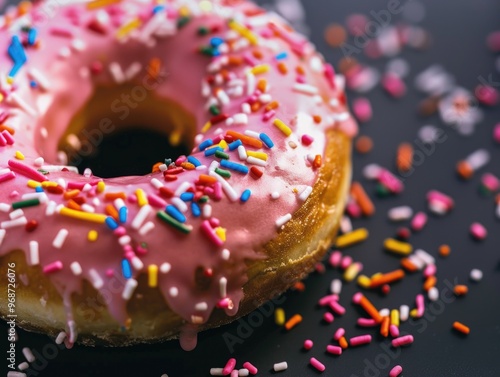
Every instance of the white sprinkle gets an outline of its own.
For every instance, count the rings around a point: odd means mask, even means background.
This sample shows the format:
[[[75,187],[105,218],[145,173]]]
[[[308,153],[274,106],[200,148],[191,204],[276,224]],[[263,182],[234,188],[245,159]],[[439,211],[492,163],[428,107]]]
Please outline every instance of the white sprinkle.
[[[200,302],[195,305],[195,310],[198,311],[204,311],[208,310],[208,304],[205,302]]]
[[[39,192],[35,192],[31,193],[27,193],[22,195],[22,200],[26,200],[37,199],[41,202],[39,203],[44,203],[48,202],[48,196],[43,192],[37,193]]]
[[[205,218],[210,218],[212,214],[212,206],[209,204],[205,204],[202,210],[204,219]]]
[[[210,371],[210,375],[213,376],[223,376],[223,368],[211,368]]]
[[[59,51],[59,57],[63,58],[67,58],[71,55],[71,51],[69,47],[65,46],[66,47],[62,47]]]
[[[27,362],[23,362],[18,365],[18,369],[21,371],[25,370],[29,368],[29,363]]]
[[[280,193],[275,191],[276,192],[272,192],[271,194],[271,198],[274,200],[276,200],[280,198]]]
[[[142,65],[138,62],[134,62],[128,67],[124,74],[127,81],[129,81],[133,79],[141,70],[142,69]]]
[[[171,203],[180,211],[184,213],[186,213],[188,210],[188,205],[183,200],[178,197],[175,197],[171,199]]]
[[[411,207],[407,206],[398,206],[400,207],[395,207],[389,210],[388,212],[388,216],[391,221],[403,221],[407,220],[411,218],[413,214],[413,211]]]
[[[102,288],[104,284],[104,282],[98,272],[94,269],[90,269],[89,271],[90,279],[92,280],[92,284],[95,289],[98,290]]]
[[[50,201],[47,206],[45,215],[47,216],[51,216],[56,212],[57,204],[55,201]]]
[[[261,159],[251,156],[250,156],[248,157],[247,157],[246,161],[250,164],[261,166],[263,167],[267,165],[267,161],[265,161]]]
[[[28,221],[26,218],[27,217],[21,217],[16,219],[8,221],[4,221],[0,223],[0,228],[5,229],[9,229],[15,227],[26,225]]]
[[[234,122],[232,123],[235,125],[247,125],[248,123],[248,115],[244,113],[238,113],[234,115],[233,116],[232,118]]]
[[[136,215],[131,224],[131,227],[136,230],[138,230],[142,225],[148,216],[152,211],[152,207],[148,204],[147,204],[143,206],[142,206],[139,211]]]
[[[113,62],[109,64],[109,70],[115,82],[115,83],[120,84],[126,81],[126,78],[124,73],[120,65],[117,62]]]
[[[28,72],[28,74],[32,79],[36,81],[38,87],[45,91],[49,89],[51,85],[50,86],[50,82],[39,70],[35,68],[31,68]]]
[[[20,96],[16,93],[10,93],[8,99],[9,101],[20,108],[25,111],[30,115],[34,117],[38,116],[37,115],[37,111],[31,106]]]
[[[11,208],[11,205],[6,203],[0,203],[0,211],[3,212],[9,212]]]
[[[379,312],[380,316],[385,317],[390,315],[390,310],[387,308],[383,308],[382,310],[381,308]]]
[[[342,281],[339,279],[333,279],[330,286],[330,290],[332,294],[340,295],[342,288]]]
[[[217,94],[216,94],[219,101],[222,106],[226,106],[230,104],[230,99],[226,92],[225,91],[220,89],[220,90],[217,91]]]
[[[171,265],[169,263],[165,262],[166,263],[162,263],[159,270],[160,270],[161,273],[166,274],[171,270]]]
[[[287,214],[278,218],[275,223],[277,228],[279,229],[284,225],[290,220],[291,220],[292,216],[290,213]]]
[[[131,278],[129,279],[128,279],[125,285],[124,289],[122,293],[122,298],[125,300],[129,300],[132,296],[134,291],[138,284],[138,283],[135,279]]]
[[[241,161],[245,161],[248,158],[245,147],[242,145],[241,145],[237,147],[239,158]]]
[[[305,202],[310,195],[312,193],[313,189],[311,186],[307,186],[302,192],[299,196],[299,199],[303,202]]]
[[[428,292],[428,296],[429,300],[434,302],[438,300],[439,298],[439,290],[435,287],[431,287]]]
[[[13,211],[9,213],[9,217],[12,221],[13,220],[20,217],[24,216],[24,211],[20,208],[18,209]]]
[[[293,90],[300,93],[308,95],[314,95],[318,94],[318,88],[314,86],[306,84],[299,83],[295,83],[293,87]]]
[[[228,260],[229,260],[231,252],[227,249],[223,249],[221,253],[221,255],[222,259],[227,261]]]
[[[400,316],[400,321],[404,321],[408,320],[409,316],[409,314],[410,310],[408,305],[401,305],[400,308],[399,312]]]
[[[485,165],[489,162],[490,158],[490,153],[485,149],[480,149],[469,155],[466,159],[467,163],[471,166],[472,170],[477,170]]]
[[[210,172],[209,175],[216,178],[217,180],[221,185],[224,192],[230,201],[235,202],[239,200],[240,196],[230,184],[230,183],[223,178],[223,177],[218,174],[214,172]]]
[[[323,62],[322,61],[318,56],[314,56],[314,57],[310,59],[310,66],[312,70],[319,73],[323,72],[324,68]]]
[[[131,240],[131,237],[127,235],[123,235],[118,239],[118,243],[122,246],[124,246],[130,244]]]
[[[134,256],[133,258],[132,256],[131,263],[132,265],[135,270],[142,270],[144,267],[144,265],[142,261],[136,256]]]
[[[73,39],[71,43],[71,47],[76,51],[83,51],[86,47],[86,45],[84,41],[80,39]]]
[[[55,343],[58,344],[62,344],[67,335],[64,331],[61,331],[57,336],[55,340]]]
[[[342,216],[340,223],[340,229],[343,234],[351,232],[353,229],[352,223],[349,217],[344,215],[345,216]]]
[[[274,364],[273,368],[275,372],[278,372],[286,370],[288,367],[288,365],[286,361],[282,361],[284,362],[276,363]]]
[[[245,130],[244,134],[251,137],[258,139],[259,139],[260,135],[261,134],[255,131],[250,130],[246,129],[248,130]]]
[[[171,287],[169,290],[169,292],[170,296],[175,297],[177,297],[179,292],[177,287]]]
[[[76,261],[71,263],[70,268],[72,272],[75,276],[77,276],[81,275],[82,271],[82,268],[80,264]]]
[[[79,173],[77,168],[76,167],[63,164],[61,165],[44,165],[43,164],[42,169],[48,172],[59,172],[65,169],[70,171],[74,173]],[[64,154],[65,158],[66,161],[67,159],[67,157],[65,153],[63,151],[62,153]]]
[[[258,100],[263,104],[267,104],[271,102],[272,100],[272,96],[269,94],[263,94],[259,96]]]
[[[181,185],[175,190],[174,195],[178,197],[185,192],[191,187],[191,183],[184,181],[186,182],[181,183]]]
[[[246,114],[251,114],[251,108],[250,104],[245,102],[241,106],[241,111]]]
[[[225,277],[221,277],[223,278],[220,278],[219,282],[220,296],[223,298],[227,296],[227,280]]]
[[[95,208],[92,206],[86,203],[85,203],[81,205],[81,210],[84,212],[91,213],[95,213]]]
[[[139,234],[142,236],[144,236],[148,234],[149,232],[155,228],[155,224],[153,222],[149,221],[147,223],[142,226],[139,230]]]
[[[430,265],[435,264],[435,258],[425,251],[421,249],[417,249],[414,254],[417,258],[421,259],[426,265]]]
[[[482,280],[483,276],[483,272],[481,270],[477,269],[472,269],[470,273],[470,279],[477,282],[481,280]]]
[[[421,259],[415,255],[410,255],[408,258],[410,262],[414,264],[417,268],[418,270],[422,270],[425,266],[425,262]]]
[[[22,352],[25,357],[27,361],[31,363],[35,361],[36,359],[31,350],[27,347],[26,347],[22,349]]]
[[[255,92],[256,88],[256,78],[254,74],[250,72],[247,72],[246,75],[246,80],[247,90],[246,94],[249,96],[250,96]]]
[[[249,376],[249,370],[245,368],[243,368],[238,370],[238,376],[241,377],[245,377]]]
[[[31,266],[38,265],[39,263],[39,245],[37,241],[31,241],[29,242],[30,260],[30,264]]]
[[[156,188],[157,189],[159,189],[164,186],[162,182],[156,178],[152,178],[150,182],[152,186]]]
[[[60,249],[63,245],[69,233],[67,229],[61,228],[58,233],[54,239],[52,244],[53,246],[54,247]]]
[[[367,179],[371,180],[378,179],[378,178],[383,170],[383,168],[376,164],[368,164],[363,170],[363,176]]]

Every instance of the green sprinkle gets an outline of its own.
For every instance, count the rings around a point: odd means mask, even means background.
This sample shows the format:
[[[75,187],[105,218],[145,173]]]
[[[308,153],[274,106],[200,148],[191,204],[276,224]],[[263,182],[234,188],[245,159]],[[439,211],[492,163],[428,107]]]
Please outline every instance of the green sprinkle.
[[[210,113],[215,116],[220,115],[221,112],[217,105],[211,105],[209,109]]]
[[[389,196],[390,192],[386,187],[381,184],[377,184],[376,189],[376,194],[381,197],[385,197]]]
[[[190,22],[191,18],[187,16],[183,16],[178,19],[177,26],[179,28],[181,28],[188,24]]]
[[[197,30],[198,35],[203,36],[209,34],[210,31],[209,28],[205,27],[206,26],[202,26],[198,28],[198,32]]]
[[[225,178],[229,178],[231,177],[231,173],[227,170],[221,169],[216,167],[215,172],[216,173]]]
[[[35,199],[30,199],[22,201],[20,201],[12,203],[12,208],[15,209],[23,208],[27,207],[36,206],[40,204],[40,202],[38,198],[33,198]]]
[[[215,153],[215,157],[228,160],[229,159],[229,155],[226,153],[222,151],[218,150]]]
[[[205,195],[201,197],[200,198],[198,201],[198,203],[203,204],[203,203],[207,203],[209,201],[209,197],[206,195]]]
[[[41,169],[37,169],[37,171],[44,175],[50,174],[49,173],[49,172],[45,170]]]
[[[189,234],[192,230],[192,226],[186,225],[179,222],[172,217],[166,213],[162,211],[158,211],[160,212],[157,212],[157,217],[164,222],[169,225],[182,232],[182,233]]]

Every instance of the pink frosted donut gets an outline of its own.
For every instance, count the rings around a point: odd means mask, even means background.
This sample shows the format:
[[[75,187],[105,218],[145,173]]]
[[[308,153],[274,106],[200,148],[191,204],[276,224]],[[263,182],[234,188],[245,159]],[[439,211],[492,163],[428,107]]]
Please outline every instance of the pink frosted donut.
[[[350,140],[357,128],[346,107],[342,80],[304,37],[294,32],[283,20],[249,2],[236,0],[202,1],[99,0],[63,3],[49,0],[30,6],[25,3],[0,18],[0,262],[14,272],[17,287],[15,307],[19,326],[55,336],[65,331],[68,346],[76,341],[122,345],[179,337],[185,350],[195,347],[197,331],[227,323],[287,289],[311,270],[330,244],[338,226],[350,179]],[[101,178],[75,167],[83,157],[95,153],[106,137],[138,125],[167,136],[173,146],[184,145],[191,155],[168,156],[147,175]],[[148,145],[127,152],[140,161]],[[2,299],[0,312],[5,319],[11,307]],[[13,275],[1,274],[1,286],[6,286]]]

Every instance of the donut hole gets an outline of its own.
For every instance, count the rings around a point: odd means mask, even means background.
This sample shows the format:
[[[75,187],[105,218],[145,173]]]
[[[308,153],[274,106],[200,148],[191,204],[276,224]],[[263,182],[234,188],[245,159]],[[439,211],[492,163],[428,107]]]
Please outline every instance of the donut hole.
[[[106,178],[150,174],[154,164],[169,159],[174,160],[181,155],[189,154],[193,147],[196,128],[195,117],[172,100],[158,97],[154,92],[138,91],[137,86],[125,84],[111,87],[98,87],[82,108],[73,116],[67,128],[58,141],[58,157],[66,164],[77,167],[81,174],[89,167],[95,176]]]

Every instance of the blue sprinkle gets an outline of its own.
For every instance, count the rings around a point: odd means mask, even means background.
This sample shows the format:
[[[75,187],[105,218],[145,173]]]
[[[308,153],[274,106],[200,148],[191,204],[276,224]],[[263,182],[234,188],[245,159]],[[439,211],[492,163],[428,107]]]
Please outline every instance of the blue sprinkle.
[[[117,222],[115,221],[113,217],[109,216],[108,216],[105,221],[105,224],[112,230],[114,230],[118,228],[119,226]]]
[[[247,174],[248,174],[249,170],[247,166],[241,164],[226,160],[222,160],[220,161],[221,167],[222,167],[233,170],[240,173]]]
[[[241,145],[243,145],[242,141],[239,139],[237,140],[236,140],[228,145],[229,150],[231,151],[235,150]]]
[[[119,209],[119,219],[120,223],[125,223],[127,220],[128,212],[128,208],[124,206]]]
[[[165,210],[167,214],[168,214],[178,221],[182,223],[186,222],[186,218],[176,207],[172,205],[168,205]]]
[[[35,188],[35,191],[38,192],[44,192],[43,188],[40,186],[39,186]]]
[[[213,140],[211,139],[206,139],[199,145],[199,149],[200,151],[204,151],[207,148],[213,145]]]
[[[28,33],[28,44],[31,46],[35,44],[37,36],[37,30],[33,28],[31,28]]]
[[[13,61],[14,65],[9,74],[10,77],[14,77],[22,66],[26,63],[27,59],[24,49],[20,41],[18,36],[14,35],[12,39],[11,43],[8,48],[8,54]]]
[[[205,150],[204,154],[206,157],[215,155],[215,154],[219,149],[219,151],[223,151],[223,148],[222,148],[218,146],[213,148],[207,149]]]
[[[190,162],[192,164],[196,167],[200,166],[202,165],[200,161],[196,158],[192,156],[188,156],[187,158],[188,162]]]
[[[130,279],[132,276],[132,270],[129,262],[127,259],[123,259],[121,264],[122,268],[122,273],[124,278],[126,279]]]
[[[152,13],[155,14],[164,10],[166,6],[158,5],[153,8]]]
[[[198,217],[201,216],[201,211],[200,207],[196,202],[192,202],[191,205],[191,210],[194,217]]]
[[[167,167],[172,163],[172,159],[170,158],[166,158],[165,160],[165,164]]]
[[[216,47],[220,46],[225,41],[222,38],[218,37],[212,37],[210,41],[211,46]]]
[[[186,202],[191,201],[194,199],[194,193],[190,192],[185,192],[180,195],[180,199]]]
[[[30,82],[30,87],[33,88],[37,88],[38,85],[37,85],[36,81],[32,80]]]
[[[264,133],[260,133],[259,137],[262,142],[266,145],[266,147],[270,148],[274,147],[274,144],[270,137],[266,134]]]
[[[276,60],[282,60],[288,57],[288,53],[286,52],[282,52],[280,53],[275,56]]]
[[[250,189],[246,189],[242,194],[240,198],[240,201],[244,203],[248,201],[251,195],[251,191]]]

